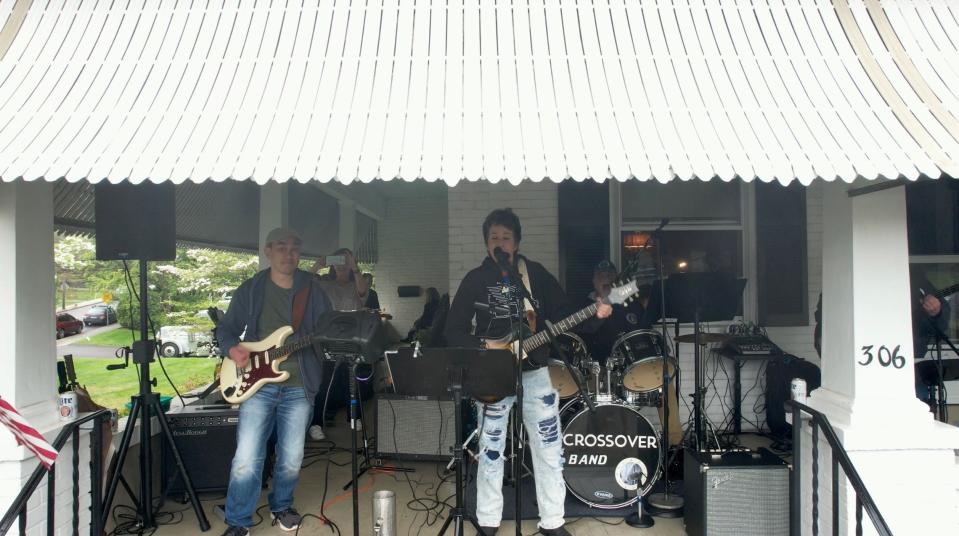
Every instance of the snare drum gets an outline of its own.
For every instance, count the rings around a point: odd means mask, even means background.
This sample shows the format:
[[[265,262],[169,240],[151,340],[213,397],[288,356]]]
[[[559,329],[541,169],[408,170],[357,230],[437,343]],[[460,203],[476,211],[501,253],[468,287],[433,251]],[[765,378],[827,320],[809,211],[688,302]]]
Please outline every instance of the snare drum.
[[[662,385],[663,352],[662,337],[658,332],[650,330],[636,330],[622,336],[613,346],[613,355],[623,360],[622,374],[624,391],[639,393],[647,393],[661,389]],[[671,377],[675,375],[676,361],[667,354],[668,370]]]
[[[578,394],[577,386],[565,363],[558,356],[551,353],[549,364],[549,372],[552,384],[561,398],[567,398]],[[583,339],[572,333],[562,333],[555,338],[557,344],[564,349],[567,357],[574,367],[581,368],[589,359],[588,351]]]
[[[621,461],[628,459],[640,469],[638,483],[639,495],[645,495],[660,476],[662,461],[662,453],[659,447],[660,438],[656,429],[637,410],[619,403],[598,403],[594,414],[578,400],[573,400],[564,407],[561,413],[563,420],[563,443],[565,462],[563,472],[567,487],[572,494],[590,507],[604,509],[616,509],[635,503],[637,499],[636,492],[624,489],[617,481],[616,470]]]

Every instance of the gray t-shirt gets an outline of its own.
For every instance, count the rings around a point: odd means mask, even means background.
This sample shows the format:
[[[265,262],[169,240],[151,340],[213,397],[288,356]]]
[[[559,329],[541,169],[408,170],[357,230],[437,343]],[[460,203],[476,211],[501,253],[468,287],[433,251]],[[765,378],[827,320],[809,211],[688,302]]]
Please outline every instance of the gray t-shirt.
[[[293,289],[285,289],[275,284],[272,280],[268,278],[264,288],[264,298],[263,307],[258,318],[257,337],[261,340],[267,337],[280,327],[292,325],[292,308],[291,308]],[[290,376],[288,380],[282,383],[283,386],[292,387],[303,387],[303,382],[298,361],[295,355],[291,355],[279,365],[279,370],[289,372]]]
[[[328,296],[335,311],[351,311],[363,309],[363,301],[358,295],[356,289],[356,283],[351,281],[346,284],[341,284],[334,280],[323,280],[319,282],[320,286]]]

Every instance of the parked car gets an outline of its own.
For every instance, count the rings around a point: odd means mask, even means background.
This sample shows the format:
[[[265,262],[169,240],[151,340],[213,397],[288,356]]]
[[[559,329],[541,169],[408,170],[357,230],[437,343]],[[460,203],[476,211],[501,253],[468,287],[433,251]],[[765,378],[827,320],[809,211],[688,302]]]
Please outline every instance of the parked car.
[[[69,335],[78,334],[82,332],[84,325],[85,324],[73,316],[66,313],[57,314],[55,319],[56,327],[56,338],[59,339]]]
[[[97,305],[90,308],[87,313],[83,315],[83,323],[88,326],[93,325],[108,325],[117,322],[117,316],[116,312],[112,307],[105,305]]]
[[[159,331],[160,347],[159,352],[162,357],[174,357],[195,355],[200,356],[216,356],[218,351],[213,341],[212,333],[197,330],[188,326],[162,326]]]

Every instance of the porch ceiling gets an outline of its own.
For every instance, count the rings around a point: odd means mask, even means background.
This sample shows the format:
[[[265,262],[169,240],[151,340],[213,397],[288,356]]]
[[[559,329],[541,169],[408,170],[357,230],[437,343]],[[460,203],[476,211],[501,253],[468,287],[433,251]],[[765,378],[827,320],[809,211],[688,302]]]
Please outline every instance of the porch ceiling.
[[[642,1],[638,0],[477,2],[355,2],[336,0],[309,7],[299,2],[87,2],[0,2],[0,166],[1,179],[184,181],[237,179],[353,182],[382,178],[462,180],[585,179],[731,179],[792,180],[959,176],[959,41],[959,24],[946,1],[884,3],[874,0]]]

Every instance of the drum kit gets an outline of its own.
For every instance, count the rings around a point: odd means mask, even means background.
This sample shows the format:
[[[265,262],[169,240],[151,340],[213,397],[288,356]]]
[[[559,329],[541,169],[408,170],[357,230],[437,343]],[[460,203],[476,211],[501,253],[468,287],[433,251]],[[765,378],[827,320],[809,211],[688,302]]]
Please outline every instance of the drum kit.
[[[586,380],[588,394],[597,409],[593,413],[579,394],[573,377],[565,362],[559,359],[550,359],[549,374],[562,402],[561,415],[565,460],[564,475],[568,491],[591,508],[616,509],[631,505],[650,490],[664,468],[664,451],[661,447],[662,430],[640,413],[642,407],[659,407],[663,401],[663,358],[667,360],[670,377],[674,377],[678,366],[658,332],[651,330],[637,330],[622,335],[614,344],[610,356],[603,362],[593,358],[583,340],[575,334],[565,333],[557,337],[557,343],[566,352],[568,361]],[[639,469],[637,490],[630,493],[617,481],[617,465],[629,457]]]

